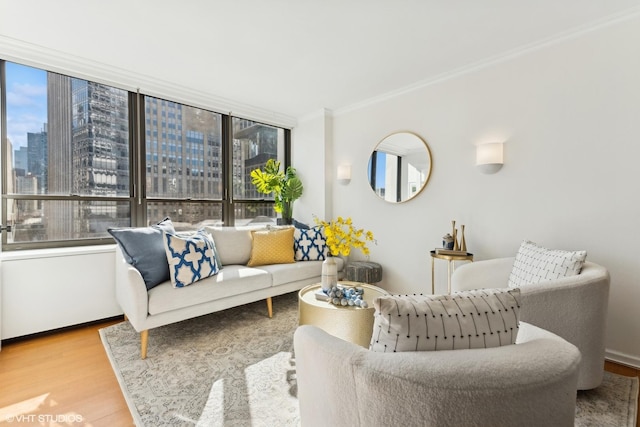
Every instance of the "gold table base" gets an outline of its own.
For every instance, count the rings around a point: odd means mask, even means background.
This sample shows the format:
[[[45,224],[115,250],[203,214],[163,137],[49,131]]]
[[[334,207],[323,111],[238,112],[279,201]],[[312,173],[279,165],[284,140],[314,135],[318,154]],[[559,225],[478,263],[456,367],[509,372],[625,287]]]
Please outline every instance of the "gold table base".
[[[300,290],[299,295],[299,325],[315,325],[330,334],[342,339],[359,345],[368,349],[373,331],[374,315],[373,299],[388,294],[384,289],[371,285],[357,282],[339,281],[341,285],[360,287],[364,289],[363,299],[367,302],[368,308],[363,308],[352,306],[336,306],[327,302],[316,299],[315,292],[321,289],[321,284],[310,285]]]
[[[451,277],[452,273],[455,268],[455,261],[469,261],[473,262],[473,254],[467,252],[466,255],[462,254],[458,255],[444,254],[439,254],[434,250],[430,251],[431,261],[431,280],[432,294],[435,294],[435,289],[434,270],[435,272],[434,260],[436,259],[447,260],[447,270],[448,274],[447,289],[448,294],[451,294]]]

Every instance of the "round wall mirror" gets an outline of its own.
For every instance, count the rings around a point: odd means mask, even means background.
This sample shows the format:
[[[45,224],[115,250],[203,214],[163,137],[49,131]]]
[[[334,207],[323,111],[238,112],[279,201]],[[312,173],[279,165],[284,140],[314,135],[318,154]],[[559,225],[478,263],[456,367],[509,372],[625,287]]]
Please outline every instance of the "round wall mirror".
[[[426,185],[430,177],[432,162],[430,150],[426,142],[416,134],[409,132],[398,132],[385,137],[375,148],[369,159],[368,172],[368,177],[371,187],[377,196],[388,202],[397,203],[408,201],[418,195]]]

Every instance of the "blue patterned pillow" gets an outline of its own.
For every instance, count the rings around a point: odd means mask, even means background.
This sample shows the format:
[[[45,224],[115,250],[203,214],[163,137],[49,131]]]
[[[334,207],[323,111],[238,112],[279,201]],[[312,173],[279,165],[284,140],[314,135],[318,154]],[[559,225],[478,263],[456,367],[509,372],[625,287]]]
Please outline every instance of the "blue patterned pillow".
[[[184,287],[204,278],[217,274],[220,269],[216,261],[216,253],[214,241],[210,235],[203,230],[200,230],[192,235],[180,235],[164,232],[164,243],[167,259],[169,265],[170,277],[173,286],[177,288]]]
[[[294,241],[295,261],[304,261],[325,260],[327,255],[328,249],[322,227],[315,227],[307,229],[302,229],[296,227],[294,231]]]

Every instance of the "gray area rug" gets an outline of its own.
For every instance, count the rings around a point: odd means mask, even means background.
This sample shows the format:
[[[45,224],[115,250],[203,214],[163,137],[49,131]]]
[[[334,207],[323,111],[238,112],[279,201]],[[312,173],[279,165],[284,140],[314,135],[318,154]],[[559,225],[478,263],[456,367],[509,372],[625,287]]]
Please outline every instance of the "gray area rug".
[[[297,292],[273,298],[274,317],[268,319],[265,301],[254,303],[151,330],[149,334],[148,359],[139,359],[139,335],[126,321],[100,330],[102,340],[135,422],[138,427],[183,426],[298,426],[300,422],[297,401],[292,336],[297,324]],[[576,413],[576,426],[621,427],[634,427],[637,414],[638,378],[629,378],[605,372],[605,382],[595,390],[579,392]]]

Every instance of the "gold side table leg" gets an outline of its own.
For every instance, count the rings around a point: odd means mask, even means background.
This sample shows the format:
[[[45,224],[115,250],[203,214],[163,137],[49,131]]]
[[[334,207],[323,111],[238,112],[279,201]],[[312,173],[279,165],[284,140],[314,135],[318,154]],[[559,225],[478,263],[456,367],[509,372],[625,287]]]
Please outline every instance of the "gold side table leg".
[[[447,283],[448,287],[448,294],[451,294],[451,278],[452,268],[451,270],[453,260],[449,260],[447,264],[448,268],[448,279]]]
[[[435,289],[434,272],[434,259],[435,258],[431,257],[431,279],[432,291],[432,295],[436,294],[435,293]]]

